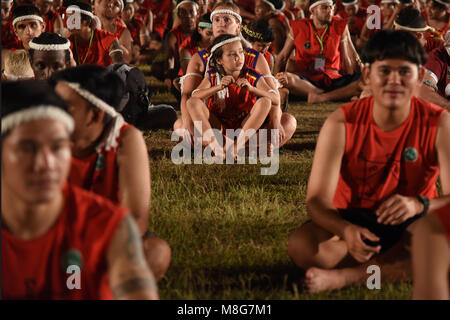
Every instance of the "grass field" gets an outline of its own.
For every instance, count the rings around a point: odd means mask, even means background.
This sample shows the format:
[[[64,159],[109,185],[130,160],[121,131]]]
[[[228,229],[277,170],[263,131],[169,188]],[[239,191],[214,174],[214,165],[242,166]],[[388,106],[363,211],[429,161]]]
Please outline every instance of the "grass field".
[[[290,103],[288,111],[297,117],[298,125],[294,138],[280,150],[280,167],[277,175],[269,176],[260,176],[260,165],[174,165],[170,158],[171,151],[176,142],[170,141],[171,131],[160,131],[145,133],[151,159],[152,187],[152,202],[150,231],[168,241],[173,251],[172,263],[166,276],[159,284],[160,299],[410,299],[410,283],[383,285],[381,290],[369,290],[364,286],[354,286],[341,290],[311,295],[302,291],[299,281],[303,273],[290,261],[287,252],[287,239],[291,232],[306,220],[305,200],[306,190],[316,139],[323,121],[340,104],[308,105],[302,102]]]

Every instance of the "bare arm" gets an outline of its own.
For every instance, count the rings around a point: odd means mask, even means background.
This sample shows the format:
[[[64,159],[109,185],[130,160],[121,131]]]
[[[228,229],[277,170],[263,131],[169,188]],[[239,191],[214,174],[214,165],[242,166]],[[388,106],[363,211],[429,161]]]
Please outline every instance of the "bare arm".
[[[62,31],[64,28],[63,22],[59,14],[58,14],[55,19],[54,25],[53,30],[54,28],[53,32],[58,34],[62,35]]]
[[[353,45],[349,31],[349,30],[347,25],[342,36],[340,44],[341,70],[346,74],[352,74],[362,69],[362,63],[360,62],[360,58]]]
[[[250,86],[252,87],[251,92],[260,97],[266,97],[270,99],[273,105],[276,105],[281,112],[281,110],[278,106],[280,103],[280,97],[278,91],[271,88],[266,82],[264,78],[261,78],[257,83],[256,87]],[[281,119],[281,114],[280,117]]]
[[[192,56],[190,52],[184,48],[181,48],[180,51],[180,65],[183,72],[183,74],[185,74],[189,64],[189,62],[192,58]]]
[[[337,210],[333,204],[333,201],[338,183],[342,159],[345,149],[345,122],[343,110],[338,109],[326,120],[320,132],[317,143],[306,196],[308,214],[315,223],[326,230],[343,238],[343,234],[345,227],[350,224],[340,217]]]
[[[132,55],[132,39],[130,31],[129,31],[127,27],[122,33],[122,34],[119,40],[120,45],[123,47],[124,51],[123,56],[124,56],[124,60],[127,64],[128,63],[131,61]]]
[[[284,71],[285,68],[289,57],[291,54],[294,48],[294,37],[292,33],[289,33],[283,48],[276,58],[274,70],[274,74],[276,74],[282,70]]]
[[[426,73],[425,72],[424,81],[425,82],[419,89],[418,96],[423,99],[438,105],[447,109],[448,110],[450,110],[450,101],[440,95],[435,89],[436,87],[437,89],[437,84],[435,80],[430,74]],[[435,88],[434,88],[428,84],[432,84]]]
[[[273,29],[275,37],[273,42],[273,46],[275,50],[276,53],[280,53],[283,49],[284,41],[287,37],[287,35],[282,23],[276,19],[275,18],[271,18],[270,20],[269,18],[269,24],[272,29]]]
[[[152,273],[148,267],[144,257],[142,244],[138,229],[134,220],[130,215],[126,215],[123,219],[112,240],[112,242],[107,254],[108,270],[108,276],[114,299],[127,300],[137,299],[136,300],[150,299],[154,300],[159,299],[156,282]]]
[[[151,183],[149,163],[145,142],[141,132],[134,127],[128,127],[124,134],[120,144],[117,155],[117,162],[119,169],[119,195],[120,203],[123,207],[128,208],[138,223],[141,235],[143,235],[148,229],[148,220],[151,197]]]
[[[195,98],[204,99],[208,98],[213,95],[219,91],[223,89],[224,88],[220,85],[214,86],[212,88],[209,79],[205,78],[203,80],[198,87],[198,88],[193,91],[191,96]]]
[[[124,62],[123,51],[123,50],[121,47],[118,39],[115,39],[114,41],[109,48],[109,55],[111,56],[112,62],[113,64],[120,63]]]

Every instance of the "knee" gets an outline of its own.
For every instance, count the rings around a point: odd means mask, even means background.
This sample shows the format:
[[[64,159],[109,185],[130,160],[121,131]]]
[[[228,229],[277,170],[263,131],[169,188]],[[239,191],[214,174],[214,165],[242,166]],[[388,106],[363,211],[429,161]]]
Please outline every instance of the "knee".
[[[312,256],[314,255],[312,248],[311,242],[308,236],[304,232],[303,233],[301,227],[291,235],[288,240],[288,253],[289,257],[293,260],[295,264],[304,269],[310,268],[311,264],[307,262],[310,261]]]
[[[159,281],[165,274],[170,264],[171,260],[171,249],[168,243],[164,240],[160,238],[155,237],[151,237],[144,240],[144,247],[145,253],[149,268],[151,269],[157,281]]]
[[[272,102],[270,98],[266,97],[260,97],[257,102],[259,103],[261,109],[268,113],[269,112],[272,105]]]
[[[297,121],[295,117],[290,114],[287,113],[283,113],[282,116],[282,120],[283,126],[287,134],[293,135],[297,127]]]
[[[193,97],[192,97],[188,99],[186,103],[186,107],[189,113],[192,109],[197,107],[202,104],[203,104],[203,101],[201,99]]]

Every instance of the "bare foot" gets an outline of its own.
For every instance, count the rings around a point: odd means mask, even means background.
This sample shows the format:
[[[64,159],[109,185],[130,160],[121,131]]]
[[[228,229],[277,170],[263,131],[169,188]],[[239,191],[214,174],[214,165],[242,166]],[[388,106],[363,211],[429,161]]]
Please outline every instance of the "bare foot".
[[[325,102],[325,99],[321,96],[323,95],[312,92],[309,92],[308,95],[307,102],[310,104]]]
[[[305,275],[305,279],[304,284],[307,291],[311,293],[315,293],[335,289],[339,289],[347,285],[346,281],[342,274],[341,270],[327,270],[313,267],[308,269]]]

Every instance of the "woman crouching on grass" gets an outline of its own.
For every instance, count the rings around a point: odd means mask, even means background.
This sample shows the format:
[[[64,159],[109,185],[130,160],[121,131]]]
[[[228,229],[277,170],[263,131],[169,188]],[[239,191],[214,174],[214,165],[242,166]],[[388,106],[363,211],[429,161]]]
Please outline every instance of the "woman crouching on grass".
[[[249,138],[245,133],[250,129],[257,130],[261,128],[271,109],[272,104],[279,105],[279,96],[277,92],[269,87],[260,73],[248,67],[245,63],[244,51],[240,37],[225,34],[216,38],[210,50],[209,67],[207,74],[197,89],[192,92],[192,96],[187,102],[187,109],[193,121],[201,121],[202,145],[207,146],[215,143],[216,137],[208,137],[204,134],[213,128],[221,130],[222,135],[226,133],[226,129],[242,129],[237,138],[237,144],[233,143],[234,159],[237,155],[237,151],[244,147]],[[203,100],[209,98],[207,106]]]

